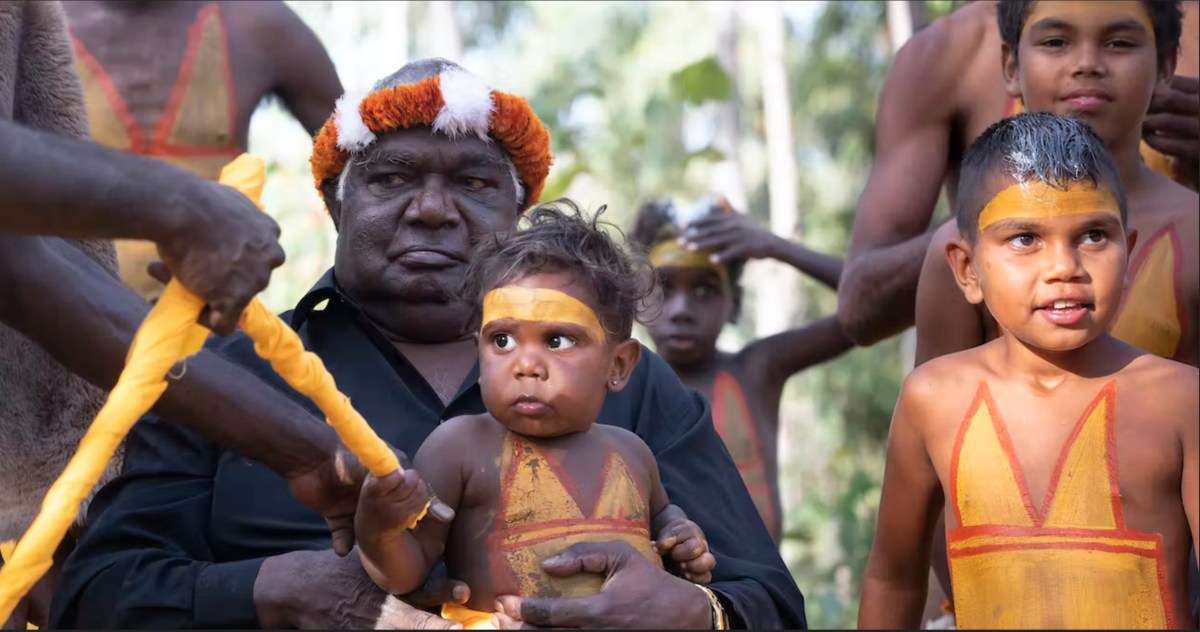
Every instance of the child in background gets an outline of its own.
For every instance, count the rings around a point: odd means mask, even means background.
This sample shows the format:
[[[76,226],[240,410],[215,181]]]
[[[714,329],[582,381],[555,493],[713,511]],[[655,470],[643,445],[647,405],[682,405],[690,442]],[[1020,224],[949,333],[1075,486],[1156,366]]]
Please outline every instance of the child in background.
[[[772,258],[787,263],[836,290],[843,262],[772,234],[721,202],[682,207],[666,201],[648,203],[641,207],[629,239],[648,255],[661,288],[662,308],[647,325],[656,349],[686,385],[700,392],[711,404],[714,424],[735,462],[767,528],[778,544],[783,522],[777,479],[777,445],[780,401],[785,383],[796,373],[840,355],[852,346],[834,315],[751,343],[735,354],[718,352],[715,344],[725,323],[737,322],[742,298],[740,276],[748,258]]]

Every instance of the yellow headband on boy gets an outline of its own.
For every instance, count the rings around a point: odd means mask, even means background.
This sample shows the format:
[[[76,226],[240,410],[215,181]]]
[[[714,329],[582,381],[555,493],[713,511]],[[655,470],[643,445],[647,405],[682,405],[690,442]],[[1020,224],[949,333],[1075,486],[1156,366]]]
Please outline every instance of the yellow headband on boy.
[[[728,267],[722,264],[712,262],[709,253],[699,250],[689,250],[679,244],[676,239],[667,239],[657,243],[649,252],[648,258],[652,266],[656,268],[676,267],[689,268],[711,269],[719,274],[724,282],[729,280],[729,272]]]
[[[1107,212],[1120,217],[1119,206],[1114,196],[1105,189],[1082,184],[1073,183],[1065,191],[1041,182],[1031,184],[1021,183],[1011,185],[992,198],[980,213],[977,226],[980,232],[1000,220],[1020,218],[1045,218],[1099,212]]]
[[[606,340],[606,333],[592,309],[582,302],[562,292],[549,289],[508,286],[495,289],[487,293],[483,301],[481,329],[494,320],[505,318],[528,321],[549,321],[575,324],[586,329],[602,342]]]

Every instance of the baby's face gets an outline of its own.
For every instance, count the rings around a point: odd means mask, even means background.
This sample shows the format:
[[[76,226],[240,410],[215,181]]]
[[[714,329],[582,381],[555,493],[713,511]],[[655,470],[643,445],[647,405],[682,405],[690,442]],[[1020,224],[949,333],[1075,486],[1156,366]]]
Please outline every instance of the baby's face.
[[[507,428],[524,436],[550,438],[588,430],[597,417],[606,397],[613,366],[613,348],[595,312],[595,298],[569,275],[554,273],[540,273],[523,277],[503,287],[492,290],[485,298],[480,339],[480,384],[484,403],[490,413]]]

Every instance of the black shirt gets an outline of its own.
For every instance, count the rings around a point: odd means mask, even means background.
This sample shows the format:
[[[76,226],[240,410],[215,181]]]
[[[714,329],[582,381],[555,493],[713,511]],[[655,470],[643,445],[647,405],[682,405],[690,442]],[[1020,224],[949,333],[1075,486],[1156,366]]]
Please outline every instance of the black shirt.
[[[322,550],[331,547],[329,530],[319,513],[295,501],[284,480],[264,466],[224,449],[195,432],[148,415],[129,434],[122,474],[100,491],[90,506],[87,531],[65,565],[52,608],[52,627],[154,628],[258,627],[252,588],[263,558],[299,550]],[[645,349],[626,389],[608,396],[598,421],[630,429],[653,449],[668,497],[701,526],[718,561],[711,586],[732,604],[736,616],[750,628],[805,628],[804,601],[761,520],[726,449],[714,429],[707,405],[699,395],[683,386],[662,358]],[[460,415],[484,413],[476,367],[446,407],[425,380],[336,287],[331,269],[285,318],[299,334],[307,349],[319,355],[344,393],[382,439],[412,456],[441,421]],[[246,367],[322,417],[311,401],[292,390],[254,351],[249,339],[241,333],[209,344],[216,353]]]

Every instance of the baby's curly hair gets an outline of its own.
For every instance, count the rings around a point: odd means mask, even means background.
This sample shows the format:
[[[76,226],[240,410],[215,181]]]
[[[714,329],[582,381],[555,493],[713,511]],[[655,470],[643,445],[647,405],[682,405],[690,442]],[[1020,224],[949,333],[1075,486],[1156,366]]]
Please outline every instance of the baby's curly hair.
[[[465,277],[463,297],[474,309],[471,325],[474,329],[479,327],[483,298],[486,293],[530,274],[551,272],[570,274],[595,293],[597,314],[612,343],[628,340],[645,300],[653,290],[652,277],[644,257],[627,251],[620,245],[624,237],[616,226],[599,220],[606,207],[602,207],[589,219],[572,200],[563,198],[539,205],[526,213],[515,229],[484,238],[476,245]],[[610,236],[601,226],[608,226],[620,236],[619,240]]]

